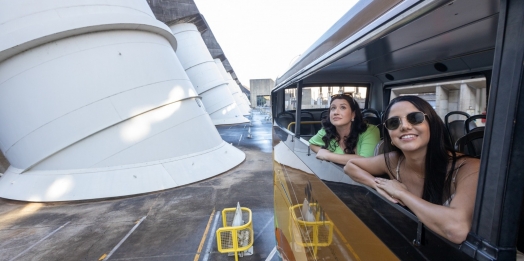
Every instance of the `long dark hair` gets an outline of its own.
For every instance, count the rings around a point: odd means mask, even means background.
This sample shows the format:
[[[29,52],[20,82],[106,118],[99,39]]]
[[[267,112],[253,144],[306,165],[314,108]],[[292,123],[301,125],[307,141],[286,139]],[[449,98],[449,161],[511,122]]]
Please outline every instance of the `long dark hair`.
[[[445,133],[445,126],[443,122],[429,103],[422,99],[416,96],[399,96],[392,100],[384,113],[383,121],[388,119],[391,107],[395,104],[399,102],[405,101],[410,103],[422,112],[426,114],[426,119],[429,125],[430,136],[425,157],[425,175],[423,191],[423,199],[432,203],[441,205],[445,200],[449,199],[453,173],[456,164],[457,156],[449,138]],[[391,174],[394,174],[389,158],[386,153],[396,151],[399,155],[403,155],[402,151],[398,148],[391,144],[391,138],[387,130],[382,123],[384,138],[384,155],[387,167]],[[452,163],[451,167],[448,172],[448,164],[451,159]]]
[[[351,109],[355,114],[354,120],[352,122],[349,136],[344,139],[345,148],[344,151],[345,154],[355,154],[355,150],[358,140],[358,136],[362,133],[366,131],[367,125],[362,116],[360,108],[358,104],[350,95],[344,94],[340,94],[332,97],[330,104],[337,99],[343,99],[347,101]],[[330,121],[330,117],[329,116],[322,120],[322,125],[326,133],[322,138],[325,145],[321,148],[328,149],[334,151],[335,148],[331,148],[331,140],[335,140],[338,143],[342,137],[337,133],[336,128]]]

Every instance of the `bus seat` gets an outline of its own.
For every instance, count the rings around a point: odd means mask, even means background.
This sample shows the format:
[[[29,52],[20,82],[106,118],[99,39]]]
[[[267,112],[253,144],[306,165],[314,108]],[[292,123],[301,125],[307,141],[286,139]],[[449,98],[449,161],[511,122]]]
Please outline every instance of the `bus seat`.
[[[362,111],[362,115],[365,121],[367,121],[368,124],[371,124],[376,126],[379,128],[380,138],[383,138],[383,134],[382,129],[379,125],[381,125],[381,112],[380,114],[377,110],[370,108],[366,109],[363,109]]]
[[[286,112],[285,111],[280,113],[279,113],[276,118],[276,121],[277,125],[283,128],[287,128],[290,123],[295,121],[295,117],[292,113]]]
[[[325,110],[321,112],[320,116],[320,120],[323,120],[324,118],[329,116],[329,110]]]
[[[374,150],[374,156],[376,156],[384,153],[384,141],[382,138],[377,144]]]
[[[362,115],[365,120],[370,124],[375,125],[377,126],[381,124],[381,118],[380,114],[377,110],[370,108],[366,109],[363,109],[362,111]]]
[[[300,134],[303,135],[315,135],[317,131],[316,130],[315,125],[317,125],[318,124],[311,125],[313,124],[308,124],[306,125],[301,125],[300,130]],[[302,111],[301,114],[301,122],[308,121],[314,121],[314,115],[311,113],[306,111]]]
[[[361,113],[364,118],[367,117],[372,117],[380,119],[381,117],[381,113],[376,110],[372,108],[362,109]]]
[[[461,115],[466,117],[466,119],[470,117],[470,115],[464,112],[460,111],[451,111],[445,115],[444,121],[448,134],[449,138],[453,145],[460,137],[461,137],[465,135],[466,133],[464,128],[465,120],[459,120],[449,121],[449,117],[453,115]]]
[[[302,111],[301,114],[301,118],[311,118],[309,119],[314,120],[314,115],[310,112],[306,111]]]
[[[370,124],[377,126],[381,124],[380,118],[374,117],[364,117],[364,121],[365,119],[369,125]]]
[[[467,134],[457,140],[455,144],[455,149],[459,152],[479,159],[482,151],[482,143],[484,134],[484,130],[477,130],[479,131],[474,131]]]
[[[295,122],[295,115],[292,113],[286,111],[278,114],[276,119],[277,125],[278,125],[283,128],[287,129],[290,124]],[[301,125],[300,132],[301,135],[311,136],[316,134],[315,125],[317,124],[303,124],[305,125]],[[310,121],[314,121],[314,117],[312,113],[308,112],[302,112],[301,115],[301,122]],[[295,132],[294,127],[290,131],[294,133]],[[295,126],[293,124],[290,126]]]
[[[465,127],[465,132],[468,133],[473,131],[477,131],[484,128],[483,126],[478,126],[475,124],[475,120],[482,119],[486,119],[486,115],[484,114],[478,114],[480,115],[475,115],[471,116],[465,120],[464,129]]]
[[[447,125],[447,129],[449,137],[452,143],[455,143],[459,138],[464,136],[466,133],[464,129],[464,120],[456,120],[451,122]]]

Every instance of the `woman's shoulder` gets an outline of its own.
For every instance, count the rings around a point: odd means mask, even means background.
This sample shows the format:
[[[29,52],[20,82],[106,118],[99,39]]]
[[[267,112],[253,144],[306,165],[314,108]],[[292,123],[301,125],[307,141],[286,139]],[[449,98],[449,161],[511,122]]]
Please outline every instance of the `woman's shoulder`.
[[[323,137],[327,135],[327,132],[325,128],[321,128],[317,133],[316,135],[320,136],[318,137]]]
[[[367,124],[367,128],[363,132],[359,134],[359,142],[364,140],[368,142],[373,142],[375,146],[380,140],[380,134],[379,130],[377,126],[371,124]]]
[[[471,157],[465,154],[457,153],[456,154],[456,161],[455,166],[456,164],[456,169],[460,169],[463,167],[465,167],[465,169],[472,168],[470,167],[478,168],[480,164],[480,160],[477,158]]]
[[[388,174],[392,179],[396,179],[396,173],[391,172],[394,171],[402,159],[403,155],[400,153],[396,151],[392,151],[390,152],[384,153],[384,155],[385,161],[387,157],[387,161],[386,164],[388,167]]]
[[[322,127],[317,133],[317,134],[324,135],[326,134],[326,132],[325,128]]]
[[[476,158],[469,157],[464,155],[459,155],[459,156],[456,162],[455,173],[457,179],[463,179],[470,176],[478,176],[478,174],[480,167],[480,160]]]
[[[396,151],[393,151],[385,153],[386,157],[393,163],[396,164],[403,155],[400,153]]]
[[[364,132],[364,134],[379,134],[379,130],[378,126],[371,124],[368,123]]]
[[[366,124],[367,127],[365,128],[368,130],[372,130],[377,129],[378,131],[378,126],[376,125],[371,124],[367,123]]]
[[[309,143],[313,145],[322,146],[324,146],[324,143],[322,139],[326,134],[326,133],[324,129],[325,128],[321,128],[314,136],[309,139]]]

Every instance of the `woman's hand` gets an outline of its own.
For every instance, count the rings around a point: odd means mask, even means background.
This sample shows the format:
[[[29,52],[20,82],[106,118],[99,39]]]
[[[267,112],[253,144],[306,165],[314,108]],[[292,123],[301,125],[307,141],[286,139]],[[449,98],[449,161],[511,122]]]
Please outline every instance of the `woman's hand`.
[[[374,180],[376,184],[377,192],[385,197],[385,198],[394,203],[399,203],[402,205],[404,205],[402,201],[399,199],[402,193],[408,191],[406,186],[396,180],[392,179],[392,180],[380,178],[375,178]]]
[[[320,160],[323,160],[328,161],[328,158],[331,153],[329,150],[325,149],[320,149],[316,154],[316,158]]]

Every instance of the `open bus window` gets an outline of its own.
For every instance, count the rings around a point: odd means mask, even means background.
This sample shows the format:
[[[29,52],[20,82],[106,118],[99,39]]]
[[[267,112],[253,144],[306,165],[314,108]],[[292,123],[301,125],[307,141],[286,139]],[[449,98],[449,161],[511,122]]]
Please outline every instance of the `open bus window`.
[[[420,84],[414,84],[407,86],[400,86],[391,89],[390,101],[396,97],[406,95],[415,95],[427,101],[433,107],[444,123],[446,127],[447,136],[457,151],[478,158],[481,156],[483,134],[486,118],[487,99],[486,80],[483,76],[477,78],[450,80]]]
[[[321,128],[321,120],[328,115],[328,110],[331,100],[331,96],[342,93],[351,95],[359,104],[361,109],[365,107],[368,90],[368,87],[364,87],[352,85],[346,85],[339,84],[328,86],[307,86],[303,87],[301,95],[302,101],[300,106],[301,112],[301,116],[300,131],[301,137],[307,140],[318,132]],[[298,103],[298,97],[297,88],[286,88],[284,91],[284,112],[279,113],[276,120],[278,125],[287,129],[293,133],[295,130],[295,120]]]
[[[305,110],[312,109],[318,109],[322,108],[325,109],[329,108],[330,101],[332,95],[344,93],[352,95],[359,104],[361,109],[365,108],[365,103],[367,95],[367,87],[351,86],[312,86],[304,87],[302,93],[302,100],[301,109]],[[297,106],[297,88],[289,88],[285,90],[285,106],[286,110],[296,110]]]
[[[394,87],[391,91],[390,101],[398,96],[407,95],[415,95],[420,97],[427,101],[432,106],[444,122],[445,117],[448,113],[456,111],[464,112],[471,116],[481,114],[485,114],[487,105],[486,78],[478,78],[463,80],[453,80],[422,84],[414,84],[407,86]],[[448,117],[448,121],[453,121],[463,119],[461,115],[457,114],[453,114]],[[479,119],[474,122],[476,126],[484,126],[485,120]]]

